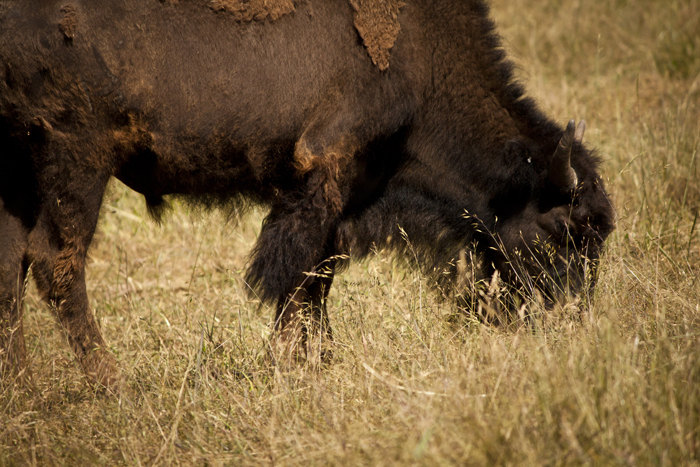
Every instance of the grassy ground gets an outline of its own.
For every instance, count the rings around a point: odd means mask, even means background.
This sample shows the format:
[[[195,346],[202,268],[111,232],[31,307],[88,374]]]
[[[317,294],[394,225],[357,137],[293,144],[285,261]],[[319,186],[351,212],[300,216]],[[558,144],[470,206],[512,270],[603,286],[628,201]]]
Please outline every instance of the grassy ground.
[[[25,323],[34,381],[26,387],[0,382],[0,465],[261,465],[365,464],[370,465],[700,465],[700,160],[700,0],[543,0],[494,0],[493,9],[501,32],[529,87],[546,111],[563,122],[573,117],[588,120],[587,140],[604,155],[603,173],[617,209],[618,225],[605,256],[595,303],[580,316],[571,305],[538,316],[530,326],[519,323],[496,328],[455,316],[451,304],[437,302],[420,273],[402,268],[381,254],[353,267],[337,279],[330,297],[330,313],[337,341],[334,364],[320,372],[305,368],[285,373],[275,372],[262,359],[273,311],[248,295],[240,273],[260,225],[261,214],[254,214],[236,226],[217,214],[192,213],[178,205],[162,227],[148,221],[142,200],[115,182],[107,198],[88,273],[88,288],[97,317],[127,380],[128,390],[119,398],[93,393],[77,367],[61,332],[31,287],[26,299]]]

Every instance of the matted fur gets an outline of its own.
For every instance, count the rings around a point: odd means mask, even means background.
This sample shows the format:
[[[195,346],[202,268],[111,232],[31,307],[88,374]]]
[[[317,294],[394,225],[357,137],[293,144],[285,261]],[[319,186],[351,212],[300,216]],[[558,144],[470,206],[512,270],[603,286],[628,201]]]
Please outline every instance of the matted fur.
[[[278,19],[282,16],[291,13],[295,8],[295,4],[293,0],[212,0],[210,3],[210,8],[215,11],[225,11],[231,13],[236,20],[241,22],[250,21],[263,21],[267,19],[274,21]]]
[[[401,28],[398,19],[399,10],[406,4],[400,0],[349,0],[354,12],[354,24],[373,63],[381,70],[386,70],[389,66],[390,51],[397,39]],[[241,22],[270,20],[274,21],[295,10],[295,2],[291,0],[211,0],[209,7],[215,11],[224,11],[232,14],[235,20]]]
[[[67,4],[61,7],[60,12],[64,15],[58,24],[59,31],[64,35],[65,39],[70,40],[75,36],[77,26],[78,18],[77,9],[75,5],[71,4]]]
[[[400,0],[349,0],[355,12],[354,17],[354,24],[361,37],[369,55],[373,62],[381,70],[386,70],[389,66],[390,51],[397,39],[401,28],[398,19],[399,10],[406,4]]]

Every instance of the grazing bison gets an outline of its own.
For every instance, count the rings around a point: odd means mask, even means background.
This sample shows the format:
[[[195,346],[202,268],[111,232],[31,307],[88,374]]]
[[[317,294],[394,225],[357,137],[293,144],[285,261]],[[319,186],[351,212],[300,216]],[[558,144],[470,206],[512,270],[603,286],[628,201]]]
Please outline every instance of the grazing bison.
[[[42,297],[50,304],[86,373],[99,383],[112,385],[118,372],[88,305],[85,280],[86,255],[95,230],[106,185],[112,176],[144,195],[152,215],[160,218],[166,195],[182,196],[209,205],[264,205],[270,208],[251,258],[247,279],[264,300],[277,302],[274,343],[283,355],[306,356],[305,342],[312,331],[330,340],[325,302],[339,255],[365,256],[374,248],[405,249],[404,231],[423,266],[455,272],[465,247],[479,255],[482,276],[496,273],[516,289],[535,287],[554,299],[558,289],[580,291],[586,270],[597,262],[604,241],[613,228],[613,215],[592,151],[581,144],[585,125],[561,127],[543,114],[515,80],[483,0],[327,0],[248,2],[237,0],[0,0],[0,338],[4,367],[22,367],[25,358],[20,303],[29,266]]]

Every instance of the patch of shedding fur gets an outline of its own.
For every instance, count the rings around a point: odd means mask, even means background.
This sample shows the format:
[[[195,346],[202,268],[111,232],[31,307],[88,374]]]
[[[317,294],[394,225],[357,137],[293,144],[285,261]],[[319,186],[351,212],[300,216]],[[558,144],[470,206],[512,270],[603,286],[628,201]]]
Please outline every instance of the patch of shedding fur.
[[[398,16],[400,9],[406,4],[400,0],[349,0],[355,12],[354,17],[354,24],[361,37],[370,57],[375,65],[384,72],[389,66],[390,50],[396,41],[400,31]]]
[[[84,260],[85,253],[80,246],[80,241],[76,239],[71,239],[66,244],[54,261],[53,280],[51,295],[57,297],[62,297],[67,295],[74,286],[76,276],[79,276],[85,267]]]
[[[300,139],[296,144],[294,154],[294,167],[300,175],[306,174],[314,168],[317,162],[317,157],[310,149],[304,139]]]
[[[287,14],[291,13],[295,8],[295,3],[291,0],[212,0],[210,3],[210,8],[217,12],[225,11],[233,15],[234,19],[239,22],[262,21],[267,19],[274,21]]]
[[[71,4],[66,4],[61,7],[60,12],[64,14],[58,25],[59,31],[64,35],[65,40],[71,40],[74,38],[77,27],[78,18],[77,9],[75,5]]]
[[[306,139],[302,137],[296,144],[294,155],[294,166],[300,176],[310,173],[316,174],[312,177],[322,188],[324,198],[333,213],[337,214],[342,210],[343,198],[339,184],[343,177],[342,170],[348,163],[356,150],[347,138],[342,138],[339,142],[328,148],[321,154],[316,154],[310,149]]]

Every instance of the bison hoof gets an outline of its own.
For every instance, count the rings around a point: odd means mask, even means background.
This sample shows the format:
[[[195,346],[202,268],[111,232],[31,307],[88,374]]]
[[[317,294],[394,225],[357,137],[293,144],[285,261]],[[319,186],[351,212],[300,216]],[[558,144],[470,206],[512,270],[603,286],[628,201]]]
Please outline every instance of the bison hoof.
[[[315,367],[320,367],[330,364],[333,358],[333,342],[330,336],[317,333],[311,333],[308,337],[305,343],[306,357],[307,363]]]
[[[281,331],[273,333],[270,340],[269,353],[272,364],[281,369],[289,370],[303,366],[308,366],[316,368],[329,364],[333,357],[332,340],[329,336],[316,333],[308,333],[303,326],[288,326]]]
[[[121,376],[116,361],[112,355],[105,350],[99,348],[90,352],[82,359],[81,363],[85,374],[93,385],[98,389],[116,393],[120,392],[121,382]]]
[[[304,331],[301,325],[288,325],[282,330],[273,332],[269,344],[269,352],[271,361],[274,366],[284,369],[290,369],[302,365],[306,360],[304,345]]]

